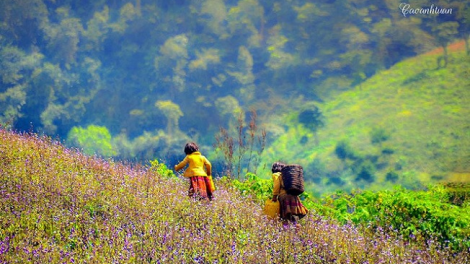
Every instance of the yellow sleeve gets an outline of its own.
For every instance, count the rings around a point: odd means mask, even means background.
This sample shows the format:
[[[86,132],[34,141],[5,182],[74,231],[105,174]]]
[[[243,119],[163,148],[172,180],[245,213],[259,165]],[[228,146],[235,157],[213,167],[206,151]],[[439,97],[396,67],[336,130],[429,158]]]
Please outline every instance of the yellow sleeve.
[[[212,168],[211,164],[208,159],[204,157],[204,164],[206,168],[206,170],[207,176],[211,176],[212,174]]]
[[[273,196],[278,196],[280,194],[281,184],[281,178],[279,174],[275,173],[272,175],[273,179]]]
[[[188,160],[187,156],[186,156],[183,161],[176,165],[175,165],[174,169],[176,170],[174,171],[178,171],[180,170],[186,166],[188,162]]]

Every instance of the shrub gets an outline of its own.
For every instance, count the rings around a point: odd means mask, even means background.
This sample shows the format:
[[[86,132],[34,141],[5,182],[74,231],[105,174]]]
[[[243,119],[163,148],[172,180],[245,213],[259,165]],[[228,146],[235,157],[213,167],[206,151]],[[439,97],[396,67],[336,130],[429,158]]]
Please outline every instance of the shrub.
[[[106,127],[93,125],[89,125],[89,126],[85,128],[79,127],[73,127],[69,132],[67,138],[67,143],[70,145],[81,148],[85,154],[89,155],[93,155],[98,154],[107,157],[115,156],[117,153],[113,147],[111,143],[111,135]]]
[[[210,203],[195,201],[187,197],[187,181],[176,177],[168,177],[155,173],[155,169],[164,173],[168,171],[160,162],[151,162],[151,167],[127,165],[84,155],[76,151],[63,148],[59,142],[33,135],[17,135],[0,129],[0,248],[0,261],[7,263],[247,263],[410,263],[469,263],[468,251],[458,252],[450,248],[439,249],[439,245],[431,241],[415,240],[410,243],[405,242],[400,236],[388,234],[378,230],[356,227],[319,216],[318,212],[348,219],[363,206],[359,201],[355,209],[352,195],[339,196],[335,199],[328,199],[339,209],[318,203],[309,203],[309,196],[302,197],[306,206],[312,208],[308,216],[302,220],[298,229],[285,228],[278,222],[268,220],[262,213],[261,206],[239,192],[229,179],[217,181],[216,199]],[[450,225],[466,230],[464,214],[458,215],[454,205],[450,215],[456,219],[448,222],[443,214],[436,218],[458,238],[465,234]],[[251,175],[243,186],[253,192],[269,194],[271,182]],[[370,192],[357,197],[363,197],[363,204],[371,206],[390,199]],[[447,198],[444,191],[433,194],[435,199]],[[412,210],[417,204],[402,207]]]
[[[351,147],[347,141],[343,140],[338,142],[336,147],[335,149],[335,153],[339,159],[344,160],[348,158],[351,159],[356,159],[358,155],[354,152],[353,148]]]
[[[390,135],[385,129],[381,128],[373,128],[370,133],[371,143],[374,144],[379,144],[389,139],[390,137]]]
[[[470,234],[470,217],[467,207],[459,207],[449,203],[449,198],[455,199],[455,193],[463,193],[463,190],[457,191],[448,187],[444,188],[438,185],[431,186],[429,191],[413,191],[398,187],[392,191],[381,191],[377,192],[367,191],[357,191],[350,194],[340,191],[319,200],[314,199],[307,191],[300,196],[303,204],[310,210],[325,217],[337,220],[344,224],[352,222],[357,226],[362,226],[368,230],[372,230],[401,235],[404,240],[410,241],[437,241],[443,246],[449,246],[456,250],[461,250],[470,247],[470,242],[467,238]],[[253,174],[248,174],[245,181],[232,180],[228,182],[234,186],[244,195],[252,197],[258,204],[262,205],[265,199],[271,198],[272,192],[272,180],[262,179]],[[388,175],[392,178],[397,174],[391,170]],[[455,184],[449,184],[446,186],[455,186]]]
[[[413,240],[419,237],[425,240],[437,240],[443,245],[449,246],[460,250],[470,247],[470,242],[467,237],[470,233],[470,216],[468,213],[468,208],[461,208],[447,202],[448,196],[445,190],[439,186],[435,186],[430,191],[413,191],[402,189],[397,189],[393,191],[382,191],[378,192],[366,191],[360,191],[352,194],[338,193],[334,197],[323,200],[323,204],[332,208],[332,211],[323,210],[330,215],[344,223],[351,221],[356,224],[373,227],[375,229],[386,229],[389,233],[397,232],[402,235],[406,239]]]
[[[386,180],[394,183],[399,179],[399,174],[394,171],[389,171],[386,175]]]
[[[313,132],[315,132],[324,125],[323,118],[324,120],[324,118],[319,108],[314,106],[313,109],[309,109],[304,111],[299,114],[298,119],[300,123]]]
[[[363,180],[369,183],[374,182],[375,180],[375,167],[373,163],[371,161],[367,160],[363,162],[362,162],[360,166],[359,167],[359,171],[357,175],[356,180]]]

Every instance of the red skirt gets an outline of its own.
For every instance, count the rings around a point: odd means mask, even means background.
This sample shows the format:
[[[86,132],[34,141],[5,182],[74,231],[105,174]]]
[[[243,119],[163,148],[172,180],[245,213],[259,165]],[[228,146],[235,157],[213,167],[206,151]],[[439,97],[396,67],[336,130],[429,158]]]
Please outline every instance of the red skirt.
[[[278,199],[280,203],[280,217],[285,220],[295,221],[302,218],[308,213],[308,209],[302,204],[300,198],[297,196],[286,194],[281,194],[283,195],[279,195]]]
[[[199,176],[194,176],[189,178],[190,185],[188,193],[189,197],[202,200],[212,200],[213,196],[213,191],[215,190],[212,190],[209,177]]]

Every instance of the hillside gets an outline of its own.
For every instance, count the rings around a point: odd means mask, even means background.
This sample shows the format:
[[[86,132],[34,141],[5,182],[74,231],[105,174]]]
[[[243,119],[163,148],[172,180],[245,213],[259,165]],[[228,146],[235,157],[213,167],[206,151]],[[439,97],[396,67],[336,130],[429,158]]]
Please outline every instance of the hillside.
[[[398,236],[392,236],[381,232],[373,233],[347,225],[343,226],[317,216],[313,211],[303,222],[299,230],[283,229],[278,223],[269,221],[261,213],[261,208],[249,198],[240,196],[229,182],[217,181],[216,200],[210,204],[193,201],[186,197],[187,187],[186,181],[172,176],[163,164],[153,163],[152,167],[132,166],[87,156],[77,151],[64,148],[53,139],[29,134],[17,134],[0,128],[0,262],[5,263],[239,263],[408,263],[415,261],[422,263],[463,263],[468,261],[468,253],[453,254],[450,250],[439,250],[437,245],[431,241],[412,243],[405,242]]]
[[[161,1],[139,0],[18,0],[0,1],[0,123],[19,131],[31,131],[66,140],[68,146],[83,148],[86,153],[94,153],[117,159],[145,162],[158,156],[168,164],[176,164],[182,155],[181,147],[188,141],[195,141],[209,152],[221,127],[236,135],[237,118],[242,110],[247,114],[255,108],[259,123],[265,126],[269,145],[278,134],[286,132],[279,125],[278,115],[299,111],[304,102],[318,102],[350,89],[374,75],[378,69],[387,69],[398,62],[432,50],[444,44],[468,38],[470,3],[462,0],[435,1],[434,5],[453,9],[453,13],[436,16],[421,15],[404,17],[399,10],[400,1],[348,0],[336,1],[326,0],[318,1],[296,0],[283,1],[239,0]],[[327,163],[327,170],[339,184],[340,175],[323,154],[319,164]],[[426,1],[417,1],[416,8],[431,5]],[[342,128],[332,117],[330,128]],[[330,151],[337,138],[325,144]],[[296,104],[286,103],[301,97],[303,101]],[[311,154],[301,154],[308,162]],[[294,130],[295,122],[286,126]],[[286,156],[296,154],[287,150]]]
[[[470,91],[470,56],[466,56],[463,50],[457,49],[452,45],[449,65],[444,68],[436,68],[439,51],[432,52],[402,61],[389,69],[378,73],[353,89],[337,96],[319,106],[324,116],[324,126],[314,134],[301,125],[289,126],[289,130],[273,144],[276,148],[267,150],[266,161],[281,158],[303,164],[307,167],[310,179],[316,183],[312,186],[318,193],[338,189],[348,190],[365,187],[380,189],[390,187],[396,183],[415,188],[437,181],[468,181],[470,177]],[[292,113],[284,118],[289,125],[297,122],[296,113]]]

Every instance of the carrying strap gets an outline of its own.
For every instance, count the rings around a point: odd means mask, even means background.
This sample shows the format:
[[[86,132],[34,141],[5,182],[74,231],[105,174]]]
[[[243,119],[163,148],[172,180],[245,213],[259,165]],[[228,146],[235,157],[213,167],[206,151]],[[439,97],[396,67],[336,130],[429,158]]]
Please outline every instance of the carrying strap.
[[[280,172],[275,172],[277,173],[273,173],[277,176],[276,179],[276,180],[280,180],[280,185],[282,189],[284,189],[284,185],[282,177],[282,173]]]

